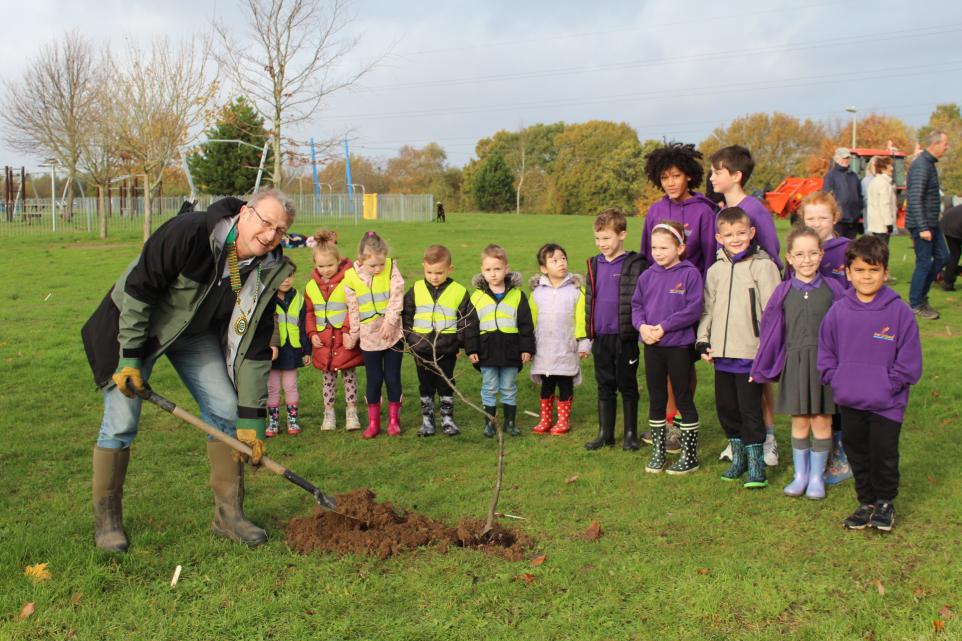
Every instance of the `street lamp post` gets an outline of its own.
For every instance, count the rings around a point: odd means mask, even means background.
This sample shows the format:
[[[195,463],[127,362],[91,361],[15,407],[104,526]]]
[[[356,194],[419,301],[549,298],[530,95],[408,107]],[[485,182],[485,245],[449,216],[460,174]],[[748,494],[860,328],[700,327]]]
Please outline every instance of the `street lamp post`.
[[[852,113],[852,138],[851,147],[856,148],[857,117],[857,110],[855,106],[850,106],[846,108],[846,111]]]

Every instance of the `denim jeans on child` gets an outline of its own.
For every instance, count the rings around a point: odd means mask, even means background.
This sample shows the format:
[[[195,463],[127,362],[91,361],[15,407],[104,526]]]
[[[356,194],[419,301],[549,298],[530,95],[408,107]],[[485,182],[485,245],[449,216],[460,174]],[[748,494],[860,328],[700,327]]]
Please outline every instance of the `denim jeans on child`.
[[[201,419],[231,436],[236,436],[237,398],[235,389],[228,375],[224,354],[218,337],[212,332],[179,337],[165,354],[199,406]],[[127,449],[137,435],[142,401],[139,397],[127,398],[115,386],[104,392],[104,413],[97,444],[100,448],[113,449]],[[144,381],[148,380],[157,359],[147,359],[142,364],[141,371]]]
[[[516,405],[516,380],[519,370],[514,367],[489,367],[481,366],[482,380],[481,394],[483,405],[491,407],[496,406],[498,393],[500,392],[500,399],[503,405]]]

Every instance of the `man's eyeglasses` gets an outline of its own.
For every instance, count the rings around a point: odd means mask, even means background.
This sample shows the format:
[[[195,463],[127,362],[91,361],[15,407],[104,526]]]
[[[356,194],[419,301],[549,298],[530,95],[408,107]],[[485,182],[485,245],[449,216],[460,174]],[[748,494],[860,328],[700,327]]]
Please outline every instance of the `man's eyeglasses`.
[[[281,228],[274,225],[262,217],[253,206],[248,204],[246,207],[253,212],[260,222],[263,230],[272,232],[283,241],[285,241],[289,239],[287,228]]]

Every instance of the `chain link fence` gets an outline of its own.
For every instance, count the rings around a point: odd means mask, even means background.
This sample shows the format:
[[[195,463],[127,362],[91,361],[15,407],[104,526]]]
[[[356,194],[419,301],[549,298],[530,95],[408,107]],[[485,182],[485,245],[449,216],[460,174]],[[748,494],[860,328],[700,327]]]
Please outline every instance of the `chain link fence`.
[[[429,222],[434,219],[435,207],[433,194],[381,194],[361,195],[336,194],[319,196],[292,194],[297,213],[293,230],[307,235],[324,224],[352,222],[359,225],[366,220],[397,222]],[[50,199],[30,199],[18,202],[8,210],[0,201],[0,237],[12,237],[53,233],[97,236],[99,232],[97,198],[74,198],[71,216],[66,216],[62,202],[57,204],[55,217]],[[108,236],[115,233],[141,233],[144,225],[144,203],[142,197],[122,198],[116,196],[109,199],[107,220]],[[187,199],[178,197],[154,198],[152,205],[151,232],[177,214]],[[202,195],[197,197],[196,210],[202,210],[221,197]]]

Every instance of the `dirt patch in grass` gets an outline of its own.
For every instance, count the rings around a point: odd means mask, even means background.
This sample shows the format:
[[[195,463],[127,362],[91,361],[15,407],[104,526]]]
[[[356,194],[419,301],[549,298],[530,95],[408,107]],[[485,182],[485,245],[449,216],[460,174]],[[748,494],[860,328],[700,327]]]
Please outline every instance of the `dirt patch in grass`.
[[[420,514],[397,510],[390,502],[379,503],[375,501],[375,494],[368,489],[362,488],[335,497],[339,514],[316,507],[313,516],[292,518],[288,521],[286,539],[289,546],[299,553],[306,554],[314,551],[375,556],[385,558],[420,547],[433,546],[443,554],[453,547],[468,548],[495,555],[514,562],[525,560],[527,551],[533,546],[533,541],[527,536],[496,525],[487,535],[483,535],[484,522],[477,519],[464,519],[454,528]]]

